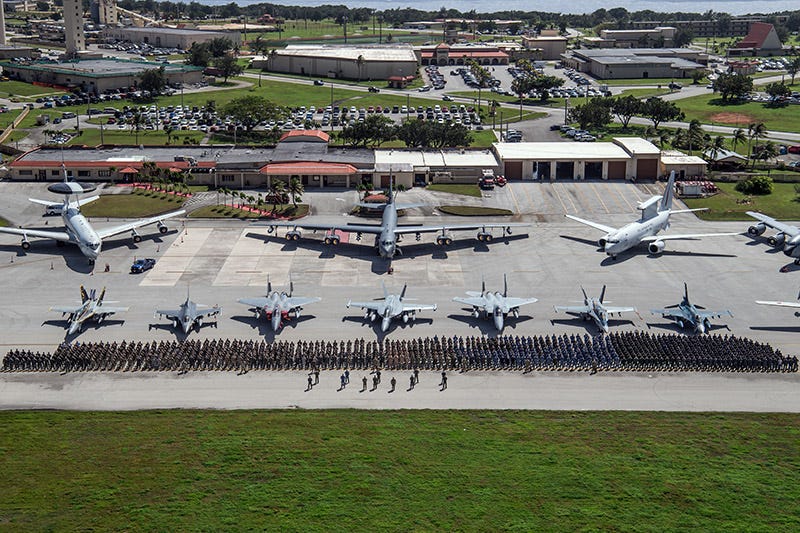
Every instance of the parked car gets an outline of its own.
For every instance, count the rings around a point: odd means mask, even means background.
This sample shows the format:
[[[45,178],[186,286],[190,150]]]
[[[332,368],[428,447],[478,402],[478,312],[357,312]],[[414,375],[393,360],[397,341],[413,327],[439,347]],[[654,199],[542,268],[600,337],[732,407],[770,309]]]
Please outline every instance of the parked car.
[[[376,93],[380,92],[380,89],[374,86],[370,86],[368,89],[369,92]]]
[[[485,190],[490,190],[494,189],[495,183],[495,179],[492,177],[485,176],[480,178],[478,182],[479,188]]]
[[[319,79],[315,80],[314,81],[314,85],[319,86],[324,86],[325,84],[326,83],[322,80]]]
[[[499,187],[503,187],[507,184],[507,180],[504,176],[500,175],[499,175],[494,178],[494,183]]]
[[[130,271],[132,274],[144,272],[153,268],[156,263],[156,260],[152,258],[145,258],[143,259],[138,259],[134,261],[130,269]]]
[[[796,154],[800,154],[800,145],[798,145],[788,146],[787,151],[789,153]]]

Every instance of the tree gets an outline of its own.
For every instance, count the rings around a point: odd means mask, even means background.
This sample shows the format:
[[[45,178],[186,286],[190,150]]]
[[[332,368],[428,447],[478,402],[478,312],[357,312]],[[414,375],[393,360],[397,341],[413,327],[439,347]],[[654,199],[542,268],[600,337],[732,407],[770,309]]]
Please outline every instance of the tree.
[[[737,74],[720,74],[714,84],[714,89],[719,92],[724,102],[730,99],[738,99],[745,95],[753,91],[753,80],[748,76]]]
[[[277,210],[277,205],[282,202],[283,197],[285,193],[286,188],[286,184],[282,181],[278,179],[272,179],[269,187],[271,199],[272,199],[273,207],[272,209],[273,213]]]
[[[40,0],[36,2],[36,10],[42,12],[49,11],[50,9],[48,2]]]
[[[796,75],[800,70],[800,56],[795,56],[797,57],[792,58],[786,68],[787,72],[791,77],[791,85],[794,85]]]
[[[155,95],[160,93],[165,88],[167,84],[165,73],[165,68],[162,66],[158,68],[146,70],[139,75],[140,80],[139,83],[139,88],[150,92]]]
[[[362,56],[364,55],[359,55],[356,60],[356,62],[358,73],[358,81],[361,81],[362,75],[362,71],[363,67],[366,62],[366,59]]]
[[[750,123],[748,126],[748,135],[749,139],[748,146],[748,152],[752,155],[757,152],[758,144],[754,149],[752,144],[754,140],[758,143],[758,140],[766,136],[767,129],[764,123]],[[755,164],[755,157],[752,157],[752,161],[753,167]]]
[[[344,141],[354,146],[377,146],[384,142],[392,140],[395,136],[395,127],[392,119],[382,114],[374,114],[366,117],[363,122],[359,122],[343,127],[339,137]]]
[[[288,188],[288,192],[291,198],[294,208],[297,208],[297,202],[301,200],[302,196],[305,192],[301,180],[296,177],[291,177]]]
[[[549,98],[549,89],[560,87],[564,84],[565,80],[554,76],[537,76],[534,78],[533,89],[536,90],[540,95],[540,100],[544,102]]]
[[[233,48],[233,44],[231,40],[223,37],[224,38],[215,38],[208,41],[207,46],[211,57],[215,58],[219,58],[229,54],[227,53]]]
[[[699,84],[702,79],[705,78],[706,74],[705,70],[700,69],[696,69],[696,70],[691,71],[690,75],[692,79],[693,84],[695,85]]]
[[[773,180],[767,176],[757,176],[738,182],[734,189],[744,194],[763,195],[768,195],[772,193],[773,189]]]
[[[705,134],[699,121],[694,118],[689,124],[687,132],[687,139],[690,155],[693,155],[693,149],[701,147],[705,144]]]
[[[214,66],[221,71],[224,78],[224,82],[227,82],[228,78],[242,73],[243,67],[239,64],[237,59],[234,55],[229,53],[222,56],[214,60]]]
[[[726,141],[724,137],[719,135],[714,138],[714,140],[706,146],[705,152],[708,159],[712,165],[716,162],[716,160],[720,153],[725,150],[725,143]]]
[[[532,75],[524,75],[515,78],[512,82],[511,89],[519,98],[519,113],[520,121],[522,118],[522,114],[523,96],[531,91],[534,85],[534,79]]]
[[[574,107],[569,110],[569,115],[572,121],[577,122],[581,129],[593,128],[596,129],[602,128],[612,121],[612,115],[609,103],[602,98],[593,98],[588,102]]]
[[[234,99],[224,106],[223,110],[223,114],[232,118],[240,123],[249,132],[257,125],[262,122],[271,120],[275,120],[282,117],[284,113],[282,109],[264,97],[252,95],[249,95]]]
[[[773,83],[769,83],[766,87],[765,92],[771,97],[773,105],[779,103],[785,98],[790,97],[792,92],[790,88],[782,83],[778,82]]]
[[[683,119],[684,115],[674,102],[666,101],[657,97],[651,97],[644,102],[641,111],[641,115],[653,122],[654,129],[658,130],[658,126],[663,122]]]
[[[207,44],[205,43],[193,43],[187,52],[187,56],[185,62],[190,65],[203,67],[207,67],[210,63],[211,59],[211,54]]]
[[[628,96],[615,98],[612,103],[611,110],[621,122],[623,129],[627,129],[631,118],[641,112],[644,103],[633,95],[626,95]]]
[[[675,47],[685,47],[691,44],[692,40],[694,39],[694,35],[692,31],[688,29],[682,28],[676,32],[673,41]]]
[[[171,142],[173,133],[175,129],[173,125],[170,123],[164,125],[164,131],[167,136],[167,144],[169,145]]]
[[[744,143],[747,141],[747,137],[745,134],[743,129],[737,128],[733,133],[733,135],[731,139],[734,153],[735,152],[739,143]]]

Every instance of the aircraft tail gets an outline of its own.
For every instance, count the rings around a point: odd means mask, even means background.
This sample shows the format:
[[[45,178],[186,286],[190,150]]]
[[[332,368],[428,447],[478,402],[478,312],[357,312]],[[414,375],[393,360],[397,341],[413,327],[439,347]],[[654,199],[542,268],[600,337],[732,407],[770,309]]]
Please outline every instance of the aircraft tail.
[[[588,301],[588,297],[586,292],[584,288],[581,285],[581,290],[583,294],[585,301]]]
[[[673,170],[670,175],[662,201],[660,211],[668,211],[671,209],[674,190],[675,173]]]
[[[603,303],[606,290],[606,285],[603,285],[599,299],[600,303]]]
[[[289,277],[289,296],[291,297],[293,293],[293,281],[290,272]]]
[[[381,282],[383,290],[384,296],[384,298],[387,298],[389,295],[388,291],[383,280]]]
[[[97,300],[98,305],[99,304],[103,302],[106,290],[106,289],[104,286]]]
[[[402,301],[405,297],[406,292],[407,288],[407,284],[404,284],[404,286],[400,295],[400,300]]]
[[[89,299],[89,297],[85,288],[82,284],[80,287],[81,300],[83,304],[84,303]]]
[[[485,294],[486,290],[485,285],[485,278],[486,277],[482,276],[482,280],[481,295]]]
[[[508,287],[507,280],[507,276],[504,272],[504,289],[503,296],[506,297],[507,297]]]
[[[688,290],[688,286],[686,282],[684,282],[684,298],[686,302],[689,302]]]

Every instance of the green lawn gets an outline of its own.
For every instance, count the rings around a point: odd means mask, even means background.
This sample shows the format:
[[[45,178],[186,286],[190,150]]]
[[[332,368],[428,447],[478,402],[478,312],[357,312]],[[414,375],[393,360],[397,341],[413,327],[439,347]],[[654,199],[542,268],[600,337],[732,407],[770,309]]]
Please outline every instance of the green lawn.
[[[710,211],[697,212],[698,217],[707,220],[743,220],[752,221],[753,219],[745,214],[746,211],[757,211],[779,219],[792,220],[800,220],[800,203],[792,183],[775,183],[773,193],[765,196],[751,196],[752,201],[748,204],[738,204],[737,200],[742,201],[747,197],[735,190],[735,183],[715,182],[722,192],[714,196],[706,199],[688,199],[684,200],[688,207],[693,208],[707,207]]]
[[[748,124],[763,122],[769,130],[800,133],[800,109],[795,104],[784,107],[767,107],[764,103],[758,102],[728,103],[723,104],[718,94],[707,94],[679,100],[675,102],[685,114],[687,122],[696,119],[704,123],[720,124],[747,129]]]
[[[264,215],[228,206],[215,206],[205,206],[193,211],[187,215],[191,218],[262,218]],[[299,203],[296,208],[291,204],[277,204],[275,212],[279,217],[288,217],[293,219],[300,218],[307,215],[309,211],[309,205]],[[272,204],[265,204],[262,209],[268,210],[272,210]]]
[[[10,224],[10,222],[6,219],[2,217],[0,217],[0,227],[8,227]]]
[[[476,206],[444,205],[437,208],[442,212],[450,215],[465,216],[506,216],[513,215],[512,211],[506,209]]]
[[[654,88],[641,88],[639,89],[627,89],[623,90],[619,96],[624,96],[631,95],[641,99],[644,99],[657,96],[661,96],[672,92],[668,89],[664,88],[660,89]]]
[[[671,82],[675,82],[685,86],[691,85],[694,81],[690,78],[635,78],[631,79],[614,79],[596,80],[597,84],[612,86],[630,86],[649,85],[656,86],[661,85],[665,87]]]
[[[153,216],[180,208],[186,198],[174,195],[151,192],[138,191],[131,194],[102,195],[97,201],[87,204],[81,208],[82,213],[88,217],[102,217],[133,218]]]
[[[475,184],[431,184],[427,186],[427,190],[457,194],[475,197],[481,197],[482,195],[480,188]]]
[[[49,87],[43,87],[20,81],[12,80],[8,81],[0,81],[0,97],[5,98],[11,95],[26,97],[33,97],[35,98],[44,95],[58,94],[59,95],[66,94],[62,91]]]
[[[8,531],[122,530],[193,531],[259,530],[278,531],[794,531],[800,528],[797,475],[800,464],[800,416],[793,414],[724,414],[690,413],[486,411],[202,411],[170,410],[137,412],[2,412],[0,440],[4,470],[0,515]]]
[[[105,129],[102,138],[102,143],[124,145],[166,145],[168,140],[166,133],[161,130],[140,130],[138,137],[129,130],[119,130],[113,124],[111,129]],[[99,129],[91,128],[84,128],[81,135],[73,137],[68,144],[94,146],[101,144],[101,134]],[[200,131],[192,131],[173,132],[172,139],[172,145],[183,145],[185,138],[201,141],[206,134]]]

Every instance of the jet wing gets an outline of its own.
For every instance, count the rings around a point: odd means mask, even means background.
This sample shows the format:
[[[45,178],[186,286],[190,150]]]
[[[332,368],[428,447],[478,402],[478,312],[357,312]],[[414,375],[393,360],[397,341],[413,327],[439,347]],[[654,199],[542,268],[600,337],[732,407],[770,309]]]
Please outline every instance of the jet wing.
[[[521,306],[537,302],[539,300],[536,298],[527,298],[509,297],[504,298],[504,302],[506,309],[510,309],[517,308]]]
[[[565,216],[570,219],[599,230],[607,233],[611,233],[616,231],[617,229],[615,228],[580,218],[572,215],[566,214]]]
[[[395,233],[400,234],[428,233],[432,232],[449,231],[472,230],[487,228],[500,228],[523,227],[529,227],[531,224],[519,223],[477,223],[473,224],[466,224],[427,226],[418,226],[400,227],[396,228]]]
[[[28,201],[41,205],[48,207],[50,206],[63,205],[63,203],[62,202],[54,201],[42,200],[40,199],[28,198]]]
[[[214,316],[220,313],[222,309],[216,306],[210,307],[203,306],[203,309],[197,309],[195,314],[195,318],[199,318],[207,316]]]
[[[72,314],[77,312],[83,308],[83,306],[75,306],[71,307],[65,306],[54,306],[50,308],[50,311],[63,313],[64,314]]]
[[[72,240],[69,234],[64,231],[48,231],[27,229],[15,228],[0,227],[0,232],[9,234],[18,235],[25,237],[31,237],[49,239],[66,242],[71,242]]]
[[[617,307],[605,306],[605,309],[607,313],[619,313],[632,312],[636,312],[636,308],[634,307]]]
[[[141,227],[160,222],[164,220],[185,214],[186,210],[178,210],[164,215],[138,220],[121,225],[105,228],[97,229],[96,232],[101,239],[103,239]]]
[[[99,305],[101,306],[96,307],[92,314],[97,315],[110,315],[116,313],[123,312],[127,312],[129,309],[129,307],[112,307],[103,305]]]
[[[665,318],[685,318],[685,315],[680,311],[676,309],[652,309],[650,312],[655,315],[661,315]]]
[[[262,308],[266,306],[271,300],[265,297],[261,297],[259,298],[244,298],[236,300],[240,303],[256,308]]]
[[[772,301],[756,301],[756,303],[761,305],[776,306],[794,308],[800,308],[800,302],[794,302]]]
[[[454,297],[453,301],[465,304],[470,306],[483,308],[486,304],[486,300],[481,297],[472,297],[468,298],[460,297]]]
[[[771,228],[775,229],[792,237],[800,234],[800,228],[783,223],[773,218],[757,212],[748,211],[746,214],[758,220]]]
[[[292,309],[320,301],[322,299],[318,297],[290,297],[286,300],[286,304]]]
[[[589,313],[589,307],[585,306],[554,306],[554,310],[557,312],[563,312],[569,314],[574,314]]]
[[[672,240],[692,240],[706,237],[729,236],[743,235],[741,233],[718,233],[696,234],[683,234],[661,235],[646,236],[641,239],[641,242],[648,242]]]
[[[733,317],[732,311],[728,310],[721,310],[719,311],[701,311],[697,314],[703,318],[718,318],[724,315],[729,315],[727,316]]]
[[[278,227],[297,228],[312,230],[321,230],[325,231],[334,230],[353,233],[380,234],[382,229],[381,225],[367,225],[329,224],[316,223],[296,222],[259,222],[251,224],[254,226],[264,226],[274,228]]]
[[[166,317],[166,318],[171,319],[175,319],[179,317],[180,313],[180,311],[176,309],[168,310],[164,310],[156,309],[155,314]]]
[[[359,307],[363,309],[367,309],[381,313],[385,307],[385,303],[381,300],[380,301],[366,302],[358,302],[348,301],[347,306],[348,308],[352,306]]]

